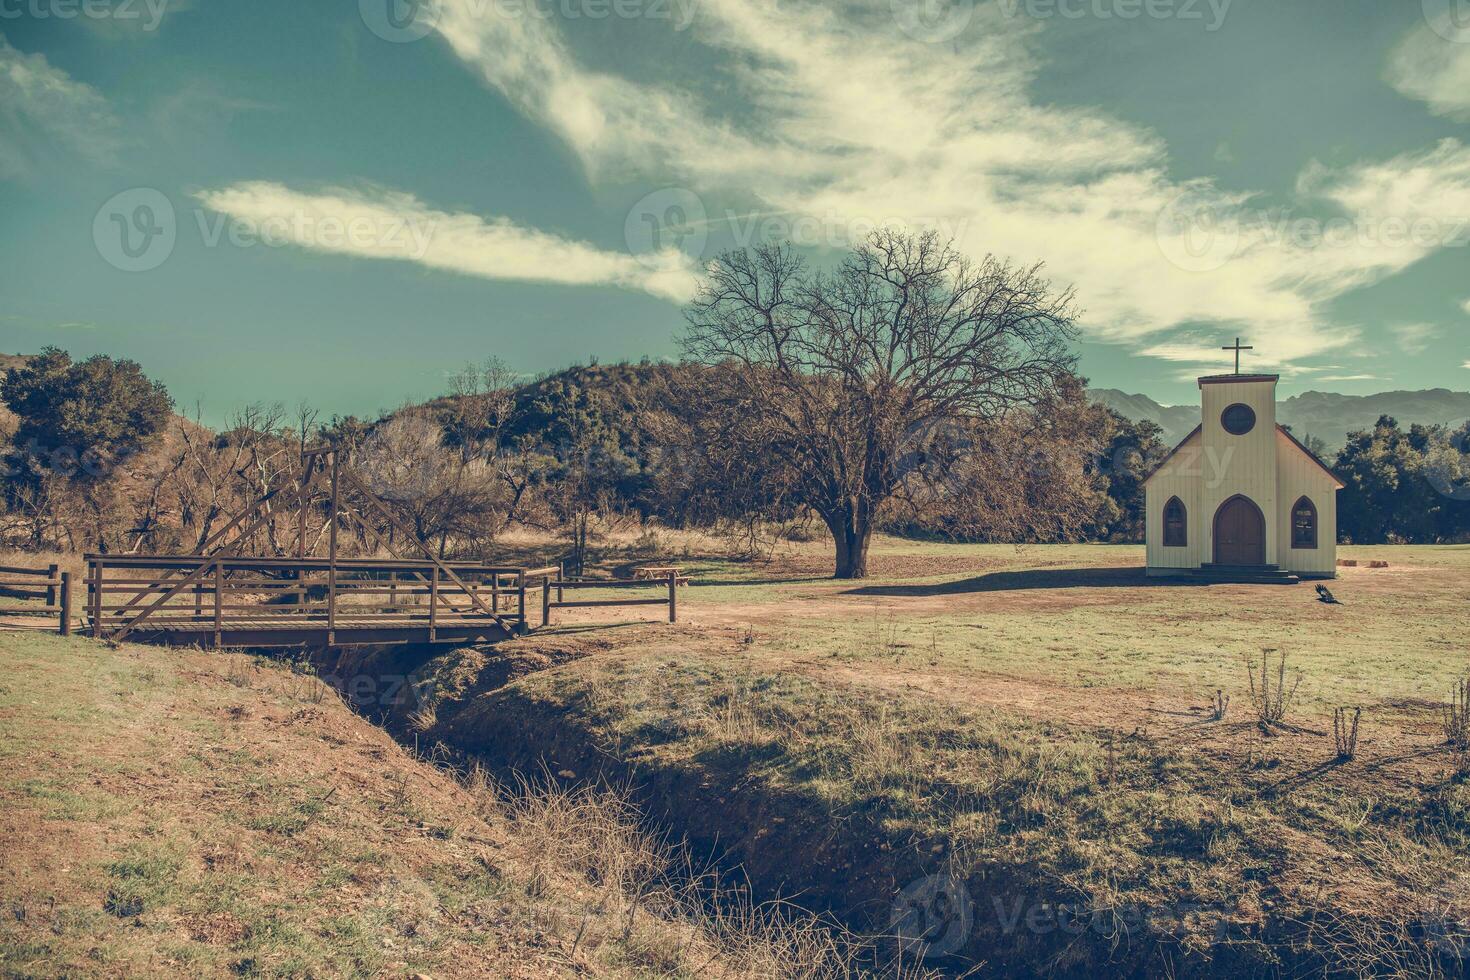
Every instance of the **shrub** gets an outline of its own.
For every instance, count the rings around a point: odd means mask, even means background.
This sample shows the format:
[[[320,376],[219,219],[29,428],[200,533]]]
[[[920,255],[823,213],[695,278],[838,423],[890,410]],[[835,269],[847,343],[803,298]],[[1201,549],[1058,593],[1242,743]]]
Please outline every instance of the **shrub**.
[[[1453,685],[1451,701],[1443,711],[1443,727],[1447,744],[1459,750],[1470,749],[1470,677],[1458,681]]]
[[[1269,664],[1271,649],[1264,649],[1258,681],[1254,665],[1248,663],[1248,679],[1250,683],[1250,696],[1259,721],[1263,728],[1283,723],[1297,692],[1301,680],[1300,675],[1295,676],[1288,687],[1286,672],[1286,653],[1281,651],[1273,681]]]
[[[1337,760],[1346,761],[1355,758],[1358,739],[1361,708],[1353,708],[1350,715],[1348,708],[1340,707],[1334,710],[1334,736]]]

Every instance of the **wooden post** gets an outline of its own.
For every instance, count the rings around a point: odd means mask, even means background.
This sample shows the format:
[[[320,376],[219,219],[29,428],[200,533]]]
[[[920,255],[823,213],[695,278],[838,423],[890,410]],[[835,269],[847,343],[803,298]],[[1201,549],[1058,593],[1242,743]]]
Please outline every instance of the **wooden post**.
[[[62,636],[72,636],[72,576],[70,571],[61,571],[60,576],[60,614],[59,631]]]
[[[564,601],[564,590],[560,583],[566,579],[566,565],[565,560],[559,563],[560,571],[558,578],[557,595],[557,601],[560,602]]]
[[[88,590],[88,601],[91,620],[91,634],[93,638],[101,638],[101,603],[103,579],[103,566],[101,560],[89,563]]]
[[[48,566],[47,573],[46,605],[53,607],[57,605],[58,596],[57,593],[57,585],[60,574],[60,565],[53,563]]]
[[[429,586],[429,631],[428,635],[431,642],[436,639],[437,612],[439,583],[439,570],[436,564],[431,571]]]
[[[551,625],[552,608],[551,601],[551,581],[549,576],[543,579],[542,623],[543,627]]]
[[[668,578],[668,590],[669,622],[673,623],[677,622],[677,589],[678,575],[677,571],[670,571]]]
[[[492,611],[498,614],[500,610],[500,574],[498,570],[492,573],[491,586],[492,599],[491,606]]]
[[[339,454],[335,449],[332,453],[332,463],[330,493],[331,494],[329,544],[328,591],[328,645],[335,643],[337,572],[338,510],[339,502]]]
[[[220,647],[222,639],[222,598],[224,582],[224,569],[223,560],[216,559],[214,570],[214,608],[213,612],[214,624],[214,647]]]
[[[518,576],[518,613],[520,625],[520,629],[523,630],[527,627],[526,606],[526,583],[524,569]]]

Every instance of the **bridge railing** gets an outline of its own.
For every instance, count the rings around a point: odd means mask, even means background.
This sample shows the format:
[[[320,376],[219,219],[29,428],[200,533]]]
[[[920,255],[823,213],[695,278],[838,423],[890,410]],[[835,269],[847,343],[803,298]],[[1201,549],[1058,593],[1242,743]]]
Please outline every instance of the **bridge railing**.
[[[93,636],[107,636],[120,630],[170,628],[219,633],[227,629],[260,626],[338,629],[365,626],[380,629],[405,627],[434,629],[494,618],[509,629],[525,623],[526,569],[480,563],[368,558],[364,559],[286,558],[88,554],[87,559],[86,614]]]

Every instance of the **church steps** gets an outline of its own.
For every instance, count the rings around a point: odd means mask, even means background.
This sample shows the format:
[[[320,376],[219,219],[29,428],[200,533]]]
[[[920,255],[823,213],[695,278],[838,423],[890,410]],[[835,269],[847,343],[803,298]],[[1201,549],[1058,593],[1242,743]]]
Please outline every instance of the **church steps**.
[[[1227,565],[1212,563],[1207,563],[1192,572],[1195,578],[1218,583],[1249,584],[1277,584],[1294,585],[1299,583],[1300,579],[1297,575],[1274,564],[1262,565]]]

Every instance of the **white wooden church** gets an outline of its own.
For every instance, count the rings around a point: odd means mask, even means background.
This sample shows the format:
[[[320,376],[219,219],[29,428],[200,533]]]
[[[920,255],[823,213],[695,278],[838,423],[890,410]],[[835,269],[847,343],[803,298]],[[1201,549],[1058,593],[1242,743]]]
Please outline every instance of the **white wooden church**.
[[[1239,374],[1239,344],[1236,349],[1236,373],[1199,377],[1202,408],[1201,422],[1145,480],[1147,573],[1235,581],[1262,582],[1335,577],[1336,493],[1343,485],[1323,462],[1276,422],[1276,374]]]

